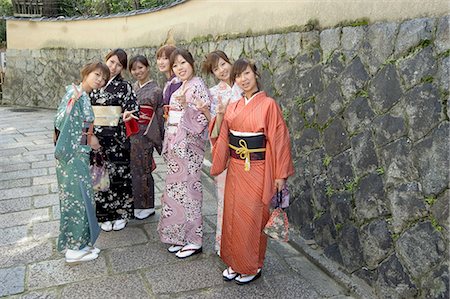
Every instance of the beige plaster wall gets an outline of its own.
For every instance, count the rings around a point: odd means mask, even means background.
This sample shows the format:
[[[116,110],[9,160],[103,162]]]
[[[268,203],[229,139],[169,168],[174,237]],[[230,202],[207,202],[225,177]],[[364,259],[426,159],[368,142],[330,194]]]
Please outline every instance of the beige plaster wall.
[[[449,0],[415,0],[411,1],[397,0],[236,0],[191,0],[169,8],[154,12],[124,17],[114,17],[95,19],[64,21],[13,20],[7,20],[7,43],[9,49],[72,48],[89,48],[94,49],[103,48],[157,46],[163,44],[170,30],[176,40],[188,40],[200,36],[248,32],[261,33],[293,26],[305,25],[309,20],[317,19],[321,28],[332,27],[340,22],[362,18],[369,18],[370,22],[398,20],[429,16],[442,16],[450,11]]]

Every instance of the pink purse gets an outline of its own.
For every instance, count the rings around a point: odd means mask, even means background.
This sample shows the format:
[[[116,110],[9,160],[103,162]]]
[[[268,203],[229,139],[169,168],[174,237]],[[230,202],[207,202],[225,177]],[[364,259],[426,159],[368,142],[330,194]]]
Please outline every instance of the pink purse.
[[[276,240],[287,242],[289,239],[289,224],[287,215],[285,211],[281,207],[283,195],[283,190],[276,193],[276,204],[275,208],[272,212],[268,221],[263,230],[266,235]]]

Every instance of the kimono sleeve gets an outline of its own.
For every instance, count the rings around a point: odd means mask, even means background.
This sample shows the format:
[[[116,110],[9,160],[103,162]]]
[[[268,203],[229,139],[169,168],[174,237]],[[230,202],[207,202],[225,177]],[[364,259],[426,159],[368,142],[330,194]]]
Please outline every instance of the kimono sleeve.
[[[230,156],[229,143],[229,126],[228,122],[226,118],[224,118],[220,127],[220,132],[218,138],[210,138],[212,145],[212,164],[210,172],[212,176],[216,176],[223,172],[227,168],[228,162]]]
[[[124,98],[124,100],[122,104],[123,110],[131,111],[136,110],[134,111],[139,111],[139,106],[137,100],[136,94],[133,89],[130,83],[126,82],[126,88]]]
[[[74,91],[72,86],[67,86],[66,88],[66,92],[61,101],[60,105],[58,106],[56,114],[54,120],[54,126],[59,130],[61,129],[62,123],[64,119],[68,102],[72,96]]]
[[[202,102],[209,107],[210,105],[210,98],[208,89],[204,83],[198,82],[200,83],[195,83],[192,87],[192,92],[189,99],[187,99],[188,103],[186,110],[179,124],[187,131],[194,134],[201,134],[205,129],[208,125],[208,121],[205,115],[195,107],[197,102]]]
[[[268,125],[266,135],[269,142],[269,146],[271,147],[273,174],[275,179],[286,179],[294,173],[294,170],[291,153],[291,146],[289,132],[286,124],[282,115],[281,110],[277,103],[273,99],[268,112]]]

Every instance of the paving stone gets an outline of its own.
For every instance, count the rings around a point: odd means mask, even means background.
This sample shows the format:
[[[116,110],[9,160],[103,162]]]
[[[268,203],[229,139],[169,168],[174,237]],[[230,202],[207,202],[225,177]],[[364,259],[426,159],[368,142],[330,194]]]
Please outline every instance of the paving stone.
[[[12,245],[1,246],[0,249],[2,253],[0,256],[0,268],[10,267],[21,264],[27,264],[47,259],[53,255],[53,246],[52,242],[44,241],[40,241],[38,242],[28,243],[21,245],[16,244]]]
[[[53,215],[52,219],[60,219],[60,206],[58,205],[56,206],[52,206],[52,217]]]
[[[183,261],[172,264],[166,264],[165,267],[153,267],[144,274],[152,286],[152,289],[155,294],[179,292],[205,288],[217,285],[223,285],[223,280],[221,274],[221,268],[212,261],[208,259],[203,260]]]
[[[30,169],[30,163],[22,163],[18,164],[2,165],[0,167],[0,172],[8,172],[20,170]]]
[[[37,161],[39,162],[34,162],[31,164],[31,168],[55,168],[55,161]]]
[[[302,257],[295,257],[286,259],[286,262],[305,280],[312,285],[315,290],[319,293],[322,298],[328,298],[332,296],[337,296],[345,291],[332,279],[324,273],[320,271],[317,267],[307,260],[305,257],[301,256]]]
[[[0,150],[0,156],[4,157],[9,156],[13,156],[19,154],[24,154],[28,151],[24,148],[13,148],[11,149],[6,149]]]
[[[45,239],[53,237],[58,237],[59,233],[59,229],[60,221],[52,221],[48,222],[42,222],[33,224],[32,235],[34,239],[39,240]]]
[[[33,142],[29,141],[30,142],[23,142],[17,143],[19,142],[4,143],[0,144],[0,150],[8,149],[23,148],[21,147],[26,148],[35,145]]]
[[[32,151],[28,151],[23,153],[24,156],[31,155],[47,154],[53,156],[54,152],[54,148],[45,148],[38,150],[34,150],[34,147]]]
[[[12,268],[4,269],[0,269],[0,296],[4,296],[16,294],[24,291],[25,270],[25,266],[21,266]]]
[[[99,238],[97,240],[95,245],[103,249],[120,247],[129,245],[140,244],[147,242],[147,237],[145,233],[141,228],[135,227],[128,227],[128,225],[125,229],[118,231],[113,231],[109,232],[101,231]]]
[[[0,156],[0,165],[9,165],[18,163],[31,162],[41,161],[45,159],[45,155],[34,155],[36,156],[30,155],[24,156],[15,154],[15,156],[7,157]]]
[[[0,215],[0,228],[4,228],[33,223],[34,222],[40,222],[49,220],[49,213],[48,209],[36,209],[34,210],[22,211],[13,213],[3,214]]]
[[[33,178],[33,185],[40,185],[53,183],[57,181],[56,175],[49,175],[45,176],[41,176]]]
[[[35,177],[38,176],[47,175],[47,169],[43,168],[38,168],[40,169],[31,169],[15,171],[12,172],[0,173],[0,181],[3,180],[9,180],[23,178]]]
[[[148,243],[144,245],[135,245],[131,247],[125,247],[113,249],[108,252],[110,262],[111,262],[113,272],[117,273],[146,268],[154,268],[158,265],[166,265],[171,262],[177,262],[178,258],[171,254],[167,251],[168,245],[158,242],[156,243]],[[101,245],[96,243],[96,246],[103,249]]]
[[[2,186],[6,189],[0,189],[0,197],[2,200],[9,199],[25,197],[29,197],[34,195],[47,194],[48,192],[48,186],[43,185],[41,186],[31,186],[31,179],[18,179],[15,184],[14,181],[0,181],[0,184],[7,182]]]
[[[95,260],[77,265],[71,266],[67,265],[64,258],[56,260],[45,261],[30,265],[28,269],[28,276],[27,287],[31,290],[55,286],[73,282],[81,281],[87,279],[92,279],[106,275],[107,275],[107,269],[105,259],[100,253],[100,256]]]
[[[0,229],[0,246],[6,245],[9,244],[25,242],[29,240],[27,237],[28,231],[28,230],[27,226],[13,226],[15,227],[3,228],[5,229]]]
[[[24,198],[19,198],[7,200],[4,200],[0,202],[0,214],[21,211],[30,209],[32,206],[32,201],[30,197],[26,197]]]
[[[55,299],[60,298],[59,294],[57,290],[51,290],[45,289],[47,290],[38,291],[34,291],[24,294],[21,297],[20,295],[20,299]]]
[[[124,274],[126,275],[115,276],[111,276],[100,279],[92,280],[71,284],[62,290],[62,298],[72,298],[77,299],[86,297],[86,295],[91,298],[149,298],[150,296],[147,291],[143,282],[138,274]]]
[[[46,194],[48,195],[36,196],[33,197],[34,207],[38,208],[56,205],[59,205],[59,198],[58,194]]]

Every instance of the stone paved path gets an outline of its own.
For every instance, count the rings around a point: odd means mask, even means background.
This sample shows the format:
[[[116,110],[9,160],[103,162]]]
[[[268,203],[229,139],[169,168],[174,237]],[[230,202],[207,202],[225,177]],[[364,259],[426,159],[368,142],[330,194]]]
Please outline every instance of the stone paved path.
[[[53,110],[40,110],[24,108],[0,107],[0,296],[10,296],[14,298],[226,298],[350,298],[348,292],[288,244],[270,242],[262,278],[248,286],[239,286],[232,282],[223,282],[221,276],[224,265],[213,250],[216,215],[216,201],[213,195],[212,179],[204,174],[205,195],[203,208],[204,220],[204,253],[185,260],[179,260],[166,250],[167,246],[158,241],[156,229],[159,213],[147,220],[132,220],[124,230],[117,232],[102,232],[96,245],[103,250],[97,260],[77,266],[66,266],[62,255],[56,249],[59,221],[59,207],[53,153],[54,148],[51,141]],[[157,205],[163,189],[165,169],[162,159],[157,155],[157,168],[155,173]]]

